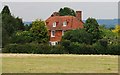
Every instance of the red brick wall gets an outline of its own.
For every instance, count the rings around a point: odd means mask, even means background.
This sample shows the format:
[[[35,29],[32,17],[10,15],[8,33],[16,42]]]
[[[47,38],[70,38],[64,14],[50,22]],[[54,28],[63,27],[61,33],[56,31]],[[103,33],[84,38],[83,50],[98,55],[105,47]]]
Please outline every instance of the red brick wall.
[[[55,33],[55,37],[51,37],[51,31],[49,31],[50,39],[50,41],[61,41],[62,37],[62,31],[60,30],[56,30]]]

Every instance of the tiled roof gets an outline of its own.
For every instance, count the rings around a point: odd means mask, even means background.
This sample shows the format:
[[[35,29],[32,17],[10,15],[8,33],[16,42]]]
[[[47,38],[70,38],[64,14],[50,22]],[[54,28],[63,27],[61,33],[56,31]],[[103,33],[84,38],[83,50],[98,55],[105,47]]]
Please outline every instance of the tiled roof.
[[[80,28],[83,28],[83,21],[79,21],[76,17],[72,16],[53,16],[49,17],[46,21],[46,23],[48,30],[68,30]],[[65,22],[66,20],[67,24],[66,26],[63,26],[63,22]],[[56,22],[56,27],[53,27],[53,23]]]

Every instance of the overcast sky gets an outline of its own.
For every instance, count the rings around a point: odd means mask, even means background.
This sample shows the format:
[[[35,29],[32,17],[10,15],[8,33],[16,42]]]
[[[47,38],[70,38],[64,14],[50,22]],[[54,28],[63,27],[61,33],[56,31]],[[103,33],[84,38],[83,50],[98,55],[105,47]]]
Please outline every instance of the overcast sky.
[[[87,19],[88,17],[92,17],[98,19],[111,19],[118,18],[118,3],[116,2],[2,2],[2,7],[3,9],[4,5],[8,5],[12,14],[15,16],[18,16],[24,20],[22,21],[32,21],[36,19],[41,19],[45,20],[55,11],[59,11],[59,9],[65,7],[69,7],[75,10],[76,11],[80,11],[78,10],[82,11],[82,13],[83,19]]]

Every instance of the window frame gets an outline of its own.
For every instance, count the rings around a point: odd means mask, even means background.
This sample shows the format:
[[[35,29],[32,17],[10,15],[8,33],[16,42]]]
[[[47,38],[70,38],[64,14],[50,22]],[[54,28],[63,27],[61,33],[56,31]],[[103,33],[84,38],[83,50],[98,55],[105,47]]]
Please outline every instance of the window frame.
[[[53,27],[56,27],[56,24],[58,23],[54,22],[53,23]]]
[[[55,30],[52,30],[51,33],[51,37],[55,37]],[[53,34],[54,31],[54,36]]]
[[[63,24],[63,26],[67,26],[67,21],[64,21]]]
[[[62,30],[62,36],[64,36],[64,32],[66,31]]]

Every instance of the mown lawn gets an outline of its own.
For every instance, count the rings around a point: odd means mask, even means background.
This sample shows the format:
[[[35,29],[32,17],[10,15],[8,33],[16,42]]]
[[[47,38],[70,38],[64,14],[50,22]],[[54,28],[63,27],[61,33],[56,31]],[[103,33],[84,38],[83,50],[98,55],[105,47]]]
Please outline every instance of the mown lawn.
[[[108,55],[107,56],[103,55],[48,55],[32,54],[2,54],[2,72],[5,73],[118,73],[118,56],[114,56]]]

